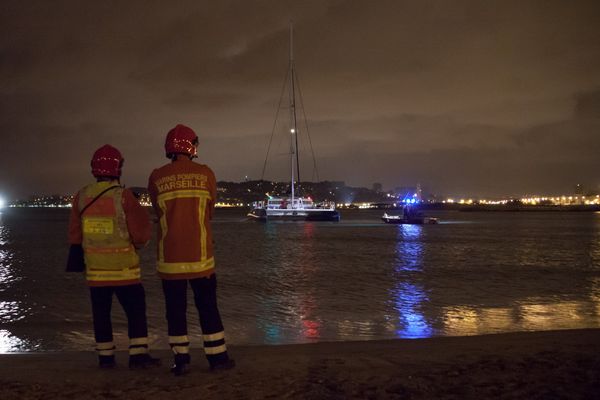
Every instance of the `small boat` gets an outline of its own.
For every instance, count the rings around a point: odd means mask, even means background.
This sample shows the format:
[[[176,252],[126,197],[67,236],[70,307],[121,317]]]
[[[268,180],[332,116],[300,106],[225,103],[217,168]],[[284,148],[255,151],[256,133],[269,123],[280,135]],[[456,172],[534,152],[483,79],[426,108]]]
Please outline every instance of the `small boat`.
[[[382,217],[382,221],[389,224],[416,224],[420,225],[427,224],[436,224],[439,222],[437,218],[427,217],[423,216],[420,212],[416,212],[408,210],[404,207],[402,215],[388,215],[386,212]]]

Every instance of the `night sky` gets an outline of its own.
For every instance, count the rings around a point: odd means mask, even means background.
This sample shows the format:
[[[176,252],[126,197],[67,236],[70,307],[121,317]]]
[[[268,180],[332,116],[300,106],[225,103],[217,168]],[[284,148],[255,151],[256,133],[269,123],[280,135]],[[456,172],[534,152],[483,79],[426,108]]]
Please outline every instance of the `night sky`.
[[[219,180],[259,179],[288,63],[288,23],[294,19],[296,64],[321,180],[344,180],[348,185],[369,187],[379,181],[385,189],[420,184],[434,193],[452,195],[571,194],[577,182],[592,190],[600,190],[600,1],[297,1],[14,1],[0,1],[0,192],[9,198],[37,193],[72,193],[91,180],[89,162],[92,152],[106,142],[120,148],[126,159],[122,182],[128,186],[145,186],[151,170],[167,162],[163,149],[165,133],[179,122],[194,128],[200,137],[199,160],[212,166]],[[286,137],[274,140],[266,178],[286,180]],[[313,177],[311,162],[303,160],[304,179]]]

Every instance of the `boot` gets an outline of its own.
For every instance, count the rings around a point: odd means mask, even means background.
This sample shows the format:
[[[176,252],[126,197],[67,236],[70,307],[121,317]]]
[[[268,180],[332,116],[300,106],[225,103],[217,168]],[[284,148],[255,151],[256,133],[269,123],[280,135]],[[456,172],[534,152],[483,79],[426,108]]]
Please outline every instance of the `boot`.
[[[143,369],[151,367],[156,367],[161,365],[161,359],[151,357],[149,354],[145,353],[145,354],[130,355],[129,360],[129,369]]]
[[[99,356],[98,357],[99,363],[99,367],[103,369],[111,369],[115,367],[116,366],[115,357],[114,355],[106,356],[101,355]]]
[[[182,376],[187,374],[191,371],[189,366],[191,359],[189,354],[175,354],[174,363],[171,368],[171,372],[176,376]]]
[[[189,363],[175,363],[171,368],[171,373],[172,373],[176,376],[180,376],[187,375],[190,371]]]

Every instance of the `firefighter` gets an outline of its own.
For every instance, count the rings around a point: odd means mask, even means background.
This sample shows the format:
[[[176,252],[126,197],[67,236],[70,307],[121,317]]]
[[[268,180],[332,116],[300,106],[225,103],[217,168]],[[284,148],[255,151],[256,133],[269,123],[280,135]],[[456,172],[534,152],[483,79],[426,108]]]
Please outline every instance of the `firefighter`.
[[[136,250],[146,245],[151,237],[151,225],[148,214],[138,202],[131,191],[120,186],[119,181],[124,160],[119,150],[109,145],[104,145],[94,153],[91,162],[92,173],[97,181],[81,189],[74,198],[70,217],[69,242],[73,245],[81,244],[84,252],[86,281],[90,289],[96,347],[100,368],[114,368],[115,362],[111,315],[112,298],[114,293],[124,310],[128,321],[129,351],[129,368],[134,369],[160,365],[160,360],[149,356],[148,345],[145,294],[140,278],[139,258]]]
[[[153,171],[149,178],[148,188],[151,200],[159,221],[158,234],[158,273],[162,280],[168,326],[169,343],[174,354],[174,364],[170,371],[177,375],[183,375],[189,372],[190,357],[186,315],[188,282],[193,292],[194,302],[199,314],[204,350],[211,370],[215,371],[234,368],[235,362],[228,357],[223,326],[217,304],[215,266],[211,226],[210,222],[213,214],[216,197],[216,180],[213,172],[208,166],[191,161],[197,156],[198,137],[192,129],[183,125],[178,125],[168,132],[165,143],[166,156],[171,162]]]

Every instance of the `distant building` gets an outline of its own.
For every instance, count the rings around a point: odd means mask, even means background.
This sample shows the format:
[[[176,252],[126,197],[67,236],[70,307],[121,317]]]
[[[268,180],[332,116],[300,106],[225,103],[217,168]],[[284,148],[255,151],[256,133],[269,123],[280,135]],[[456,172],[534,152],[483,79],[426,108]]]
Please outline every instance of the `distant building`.
[[[417,191],[417,187],[397,187],[394,189],[394,193],[395,197],[400,199],[411,198],[414,196]]]

